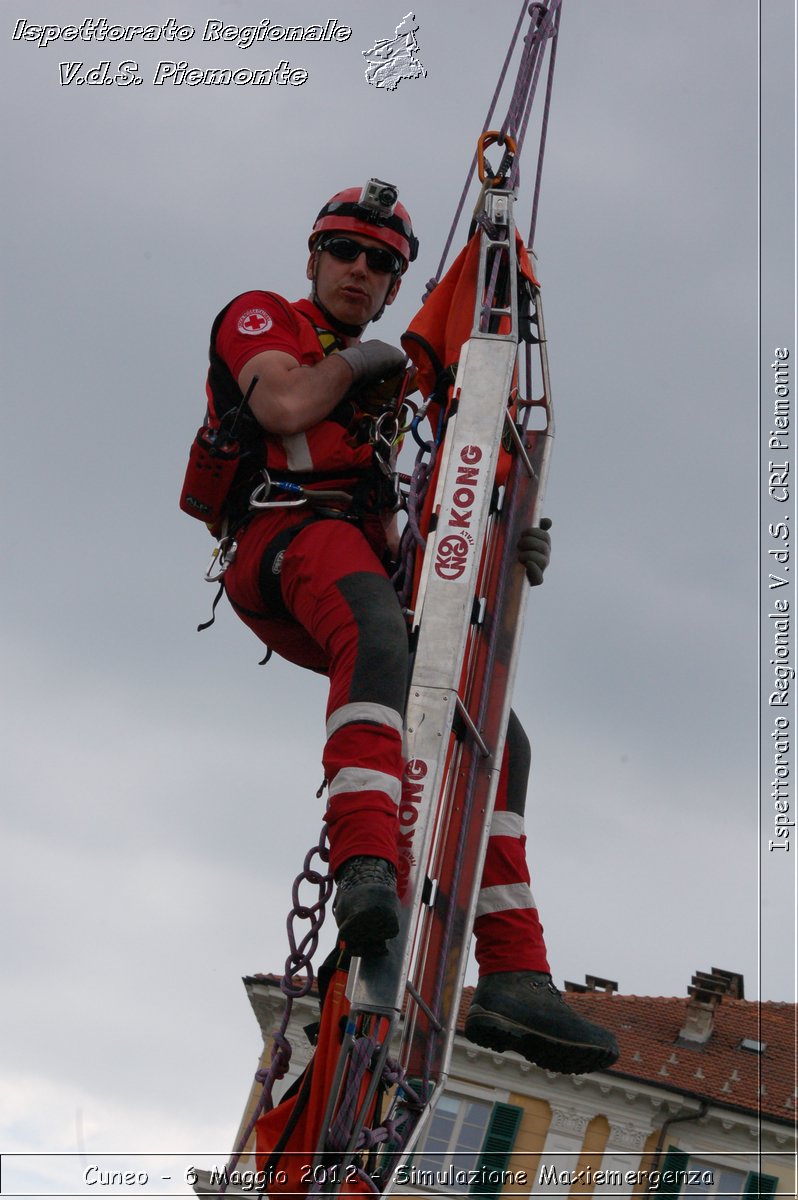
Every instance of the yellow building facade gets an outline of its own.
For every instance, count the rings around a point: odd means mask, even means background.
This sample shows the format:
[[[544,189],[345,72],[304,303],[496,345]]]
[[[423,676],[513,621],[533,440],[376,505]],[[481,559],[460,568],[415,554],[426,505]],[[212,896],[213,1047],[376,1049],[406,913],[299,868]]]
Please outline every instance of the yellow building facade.
[[[612,982],[589,977],[585,985],[566,985],[565,999],[588,1018],[613,1029],[622,1051],[619,1060],[609,1071],[573,1077],[542,1070],[513,1054],[499,1054],[473,1045],[457,1033],[447,1086],[394,1190],[403,1197],[444,1195],[598,1197],[796,1197],[795,1005],[746,1002],[740,975],[716,971],[694,977],[686,997],[640,997],[620,995]],[[281,1021],[284,1000],[276,976],[252,976],[244,981],[263,1039],[259,1068],[269,1066],[272,1033]],[[313,1051],[304,1029],[318,1019],[318,998],[312,994],[294,1002],[289,1034],[294,1050],[282,1092],[305,1070]],[[258,1103],[261,1085],[254,1083],[237,1134],[242,1136]],[[254,1138],[250,1137],[238,1166],[239,1172],[255,1171]],[[252,1193],[229,1185],[227,1196]],[[470,990],[466,988],[461,1015],[466,1011]],[[208,1194],[207,1179],[195,1190]]]

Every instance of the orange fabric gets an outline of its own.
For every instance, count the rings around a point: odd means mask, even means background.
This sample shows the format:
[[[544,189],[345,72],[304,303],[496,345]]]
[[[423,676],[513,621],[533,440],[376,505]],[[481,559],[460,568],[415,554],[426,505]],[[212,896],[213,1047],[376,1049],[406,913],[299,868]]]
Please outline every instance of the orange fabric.
[[[470,338],[473,326],[480,244],[480,235],[478,230],[465,246],[412,320],[408,329],[401,339],[403,347],[417,368],[417,383],[424,397],[429,396],[437,380],[438,371],[457,363],[462,345]],[[537,285],[529,256],[520,235],[516,234],[516,244],[518,264],[523,275]]]
[[[269,1165],[266,1191],[268,1195],[301,1194],[310,1190],[314,1183],[312,1165],[338,1060],[341,1043],[341,1018],[347,1017],[350,1007],[345,995],[347,970],[335,970],[325,997],[317,1043],[312,1060],[303,1077],[303,1084],[298,1093],[259,1118],[255,1125],[256,1147],[256,1169],[265,1172],[270,1155],[280,1141],[283,1133],[305,1095],[306,1099],[296,1122],[275,1163]],[[373,1194],[366,1184],[355,1178],[353,1170],[343,1170],[342,1195],[360,1196]]]

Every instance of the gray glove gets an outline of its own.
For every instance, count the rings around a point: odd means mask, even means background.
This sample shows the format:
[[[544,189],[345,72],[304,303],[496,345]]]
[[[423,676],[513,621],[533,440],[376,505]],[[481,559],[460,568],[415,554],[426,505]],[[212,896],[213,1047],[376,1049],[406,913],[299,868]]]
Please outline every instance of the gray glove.
[[[338,356],[348,363],[353,375],[353,383],[384,378],[405,368],[406,356],[402,350],[387,343],[377,340],[370,340],[342,350]]]
[[[520,534],[518,545],[518,560],[524,566],[529,584],[533,586],[542,584],[544,573],[550,561],[551,541],[548,531],[551,527],[552,521],[545,517],[540,520],[540,526],[527,529]]]

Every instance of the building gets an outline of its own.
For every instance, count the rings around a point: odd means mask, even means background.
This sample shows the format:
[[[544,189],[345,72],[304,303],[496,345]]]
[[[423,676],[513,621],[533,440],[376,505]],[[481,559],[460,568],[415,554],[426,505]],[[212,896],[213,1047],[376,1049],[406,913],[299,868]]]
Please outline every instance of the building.
[[[588,1197],[593,1196],[743,1197],[796,1195],[796,1006],[745,1000],[741,975],[715,969],[695,975],[685,997],[642,997],[619,994],[616,983],[589,975],[584,984],[566,983],[565,999],[585,1016],[614,1030],[622,1051],[618,1062],[606,1072],[574,1077],[541,1070],[512,1053],[502,1055],[474,1046],[457,1033],[447,1088],[397,1190],[409,1195],[461,1194]],[[265,1043],[260,1065],[269,1065],[271,1032],[279,1025],[284,1003],[277,976],[255,975],[244,980]],[[289,1036],[295,1048],[286,1087],[308,1064],[313,1050],[303,1029],[319,1018],[317,998],[313,993],[295,1002]],[[261,1090],[254,1084],[238,1132],[244,1131]],[[472,990],[466,988],[459,1018],[460,1031]],[[245,1156],[240,1166],[254,1168],[253,1158]]]

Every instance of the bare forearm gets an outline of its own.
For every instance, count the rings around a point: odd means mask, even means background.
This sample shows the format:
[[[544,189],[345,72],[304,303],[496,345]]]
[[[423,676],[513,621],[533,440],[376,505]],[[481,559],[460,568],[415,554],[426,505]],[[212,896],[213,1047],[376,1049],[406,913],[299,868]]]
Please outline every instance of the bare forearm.
[[[288,356],[272,353],[249,360],[238,379],[244,392],[257,374],[258,380],[249,401],[250,408],[260,424],[269,431],[281,435],[289,435],[303,431],[318,423],[334,409],[352,384],[353,376],[351,368],[337,355],[329,356],[313,366],[301,366]]]
[[[312,366],[302,366],[289,354],[279,351],[266,351],[250,359],[241,371],[238,381],[244,394],[255,376],[258,380],[250,399],[250,408],[261,425],[270,432],[283,436],[303,432],[328,416],[354,383],[383,378],[403,368],[406,360],[403,350],[375,339],[353,345],[338,353],[329,355]]]

